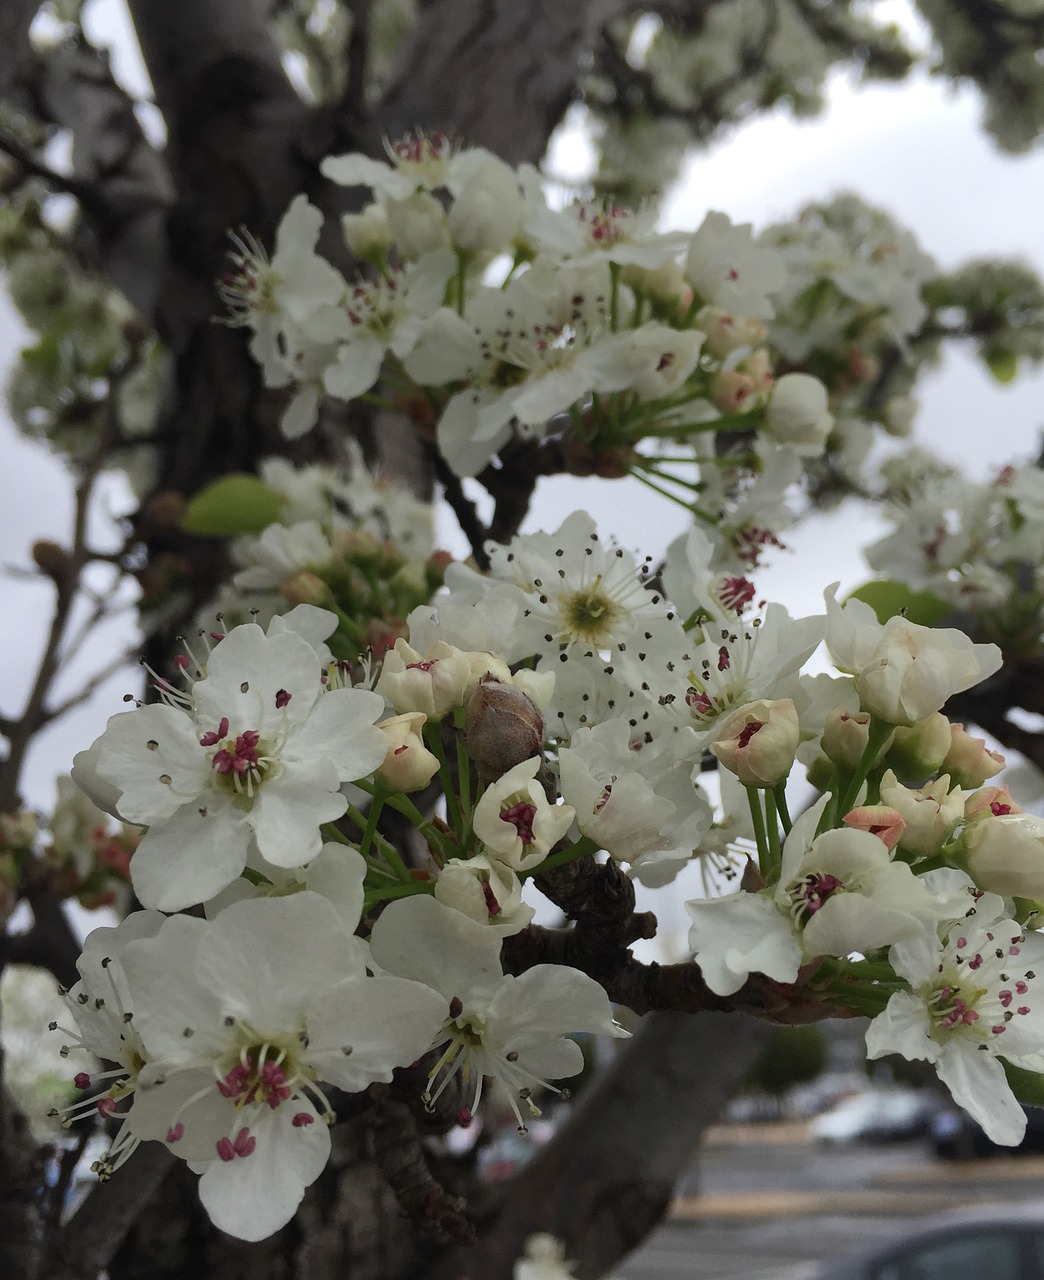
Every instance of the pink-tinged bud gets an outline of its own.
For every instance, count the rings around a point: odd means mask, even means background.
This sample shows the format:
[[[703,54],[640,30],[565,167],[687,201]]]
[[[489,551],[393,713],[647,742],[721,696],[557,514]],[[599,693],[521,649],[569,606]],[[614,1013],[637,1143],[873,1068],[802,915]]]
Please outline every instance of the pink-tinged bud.
[[[756,399],[755,390],[755,380],[748,375],[735,370],[724,370],[716,374],[711,385],[711,398],[716,408],[723,414],[731,414],[752,407]]]
[[[847,370],[850,378],[859,383],[870,383],[876,380],[880,370],[880,361],[857,345],[853,345],[847,350],[846,360]]]
[[[966,799],[964,811],[965,823],[971,823],[990,818],[1025,812],[1015,801],[1007,785],[984,787],[976,791]]]
[[[774,383],[774,373],[771,359],[766,349],[760,348],[751,353],[747,358],[740,363],[738,369],[752,380],[754,393],[759,399],[770,391]]]
[[[977,788],[1001,771],[1005,763],[1004,756],[987,748],[984,739],[973,737],[966,732],[962,724],[952,724],[951,729],[951,741],[949,750],[940,767],[950,774],[951,780],[957,785],[967,788]]]
[[[522,762],[540,753],[544,737],[544,718],[532,699],[512,684],[494,678],[482,677],[467,701],[463,737],[467,752],[485,778],[499,777]]]
[[[756,346],[764,340],[766,333],[765,323],[757,318],[730,314],[717,307],[709,305],[702,308],[696,316],[696,325],[705,335],[704,348],[715,356],[722,359],[739,348]]]
[[[1009,897],[1018,897],[1039,901],[1044,900],[1044,819],[1028,812],[991,817],[969,824],[962,837],[965,866],[973,879],[980,888]]]
[[[330,588],[315,574],[307,570],[303,570],[279,586],[279,591],[292,605],[309,604],[322,607],[328,604],[331,598]]]
[[[868,712],[847,710],[843,705],[837,705],[827,715],[821,740],[822,750],[836,766],[851,770],[855,769],[861,760],[868,743],[871,717]],[[885,752],[883,746],[878,761]]]
[[[773,700],[759,700],[739,708],[724,720],[717,741],[710,747],[722,765],[737,776],[743,785],[770,789],[785,780],[793,764],[800,737],[800,729],[797,711],[792,699]]]
[[[410,792],[423,788],[439,770],[439,760],[427,749],[420,732],[427,716],[419,712],[408,712],[385,720],[377,724],[388,740],[385,759],[375,772],[391,790]]]
[[[938,711],[912,725],[897,727],[887,755],[887,764],[902,782],[921,782],[939,772],[941,768],[946,771],[943,764],[951,745],[951,723],[943,713]]]
[[[854,829],[866,831],[878,837],[890,851],[899,843],[906,826],[906,821],[896,809],[886,805],[863,805],[852,810],[842,818],[845,825]]]

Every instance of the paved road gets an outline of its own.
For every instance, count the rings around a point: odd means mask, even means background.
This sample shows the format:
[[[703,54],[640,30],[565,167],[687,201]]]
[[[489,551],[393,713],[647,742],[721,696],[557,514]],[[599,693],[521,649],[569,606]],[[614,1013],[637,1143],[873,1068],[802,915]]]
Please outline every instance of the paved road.
[[[1044,1158],[995,1159],[956,1166],[935,1160],[923,1143],[824,1149],[811,1146],[798,1128],[775,1132],[762,1130],[746,1142],[718,1141],[707,1147],[683,1184],[671,1219],[616,1270],[621,1280],[809,1280],[821,1260],[910,1229],[926,1216],[965,1205],[1002,1204],[1015,1200],[1044,1199]]]

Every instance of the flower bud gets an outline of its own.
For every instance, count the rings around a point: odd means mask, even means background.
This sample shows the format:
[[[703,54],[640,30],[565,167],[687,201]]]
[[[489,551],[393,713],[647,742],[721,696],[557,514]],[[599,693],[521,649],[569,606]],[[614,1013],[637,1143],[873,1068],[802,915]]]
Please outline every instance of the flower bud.
[[[969,873],[979,887],[998,894],[1036,900],[1044,900],[1044,819],[1028,812],[986,818],[968,825],[962,838],[965,864]]]
[[[434,895],[440,902],[459,911],[503,936],[518,932],[531,921],[535,910],[523,901],[521,883],[514,871],[505,864],[480,855],[467,859],[453,858],[447,861],[435,884]]]
[[[765,339],[766,327],[763,321],[757,318],[729,314],[720,308],[708,305],[700,309],[696,317],[696,327],[705,333],[705,349],[718,358],[724,358],[734,350],[745,347],[754,347]]]
[[[1003,755],[988,749],[984,739],[973,737],[966,732],[962,724],[952,724],[951,729],[951,744],[941,766],[957,784],[967,788],[977,788],[1001,771],[1005,764]]]
[[[451,711],[463,704],[472,672],[467,655],[443,641],[436,642],[427,655],[422,655],[400,638],[386,656],[375,690],[388,699],[397,712],[420,711],[433,721],[441,720]]]
[[[408,260],[417,260],[428,252],[451,249],[452,243],[445,212],[438,200],[427,191],[421,191],[403,200],[390,200],[387,204],[388,219],[392,236],[401,256]]]
[[[40,571],[58,584],[64,581],[70,569],[71,561],[68,551],[58,543],[45,539],[40,539],[33,542],[31,550],[32,559]]]
[[[759,700],[739,708],[725,719],[718,737],[711,749],[723,766],[736,775],[744,786],[771,788],[785,780],[792,767],[800,737],[800,730],[797,710],[791,699],[773,701]]]
[[[896,808],[880,804],[859,806],[845,815],[843,819],[844,825],[853,829],[866,831],[878,837],[890,851],[900,842],[906,827],[906,821]]]
[[[463,738],[468,754],[486,778],[498,777],[539,753],[544,737],[544,723],[542,715],[532,699],[511,684],[491,677],[482,677],[467,702]]]
[[[885,404],[882,416],[882,423],[887,433],[895,438],[904,438],[910,435],[918,408],[918,403],[912,396],[898,395],[890,398]]]
[[[827,715],[821,740],[822,751],[836,765],[850,770],[857,767],[868,745],[871,719],[869,713],[861,711],[852,712],[839,703]]]
[[[754,399],[755,381],[750,375],[734,370],[723,370],[716,374],[711,385],[711,398],[716,408],[723,414],[731,414],[750,407]]]
[[[966,799],[964,813],[965,822],[970,823],[993,817],[1025,812],[1014,800],[1009,788],[1005,785],[993,787],[984,787],[974,792]]]
[[[828,400],[826,388],[819,379],[804,373],[789,373],[780,378],[776,383],[766,411],[763,434],[774,443],[792,448],[802,456],[817,456],[822,454],[834,420],[828,409]]]
[[[359,213],[342,215],[341,224],[346,245],[355,256],[365,261],[379,263],[384,260],[392,241],[391,229],[386,211],[380,203],[374,202]]]
[[[950,778],[945,775],[918,790],[900,784],[894,773],[889,769],[883,776],[880,787],[881,802],[896,809],[906,821],[906,828],[900,840],[900,848],[917,857],[925,857],[935,855],[950,838],[963,816],[965,793],[959,788],[950,788]]]
[[[421,712],[407,712],[379,722],[376,727],[384,733],[388,741],[385,759],[375,772],[393,791],[410,792],[423,788],[439,770],[439,760],[427,749],[420,732],[427,717]]]
[[[303,570],[279,586],[279,592],[291,605],[308,604],[324,607],[331,601],[331,592],[328,586],[314,573],[309,570]]]
[[[894,732],[892,744],[887,753],[887,764],[901,781],[908,782],[922,781],[940,771],[951,745],[951,725],[947,717],[941,712],[936,712],[910,726],[899,726]]]

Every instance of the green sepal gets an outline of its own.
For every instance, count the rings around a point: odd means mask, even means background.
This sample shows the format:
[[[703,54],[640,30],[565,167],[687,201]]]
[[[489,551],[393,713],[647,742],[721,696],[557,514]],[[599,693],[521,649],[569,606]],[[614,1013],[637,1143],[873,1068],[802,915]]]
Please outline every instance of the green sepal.
[[[198,492],[190,501],[181,522],[183,529],[189,533],[211,536],[226,536],[260,532],[280,519],[283,499],[256,476],[245,473],[231,473],[220,478]]]
[[[1009,1085],[1018,1100],[1025,1105],[1044,1108],[1044,1074],[1039,1073],[1016,1066],[1000,1056],[1000,1061]]]

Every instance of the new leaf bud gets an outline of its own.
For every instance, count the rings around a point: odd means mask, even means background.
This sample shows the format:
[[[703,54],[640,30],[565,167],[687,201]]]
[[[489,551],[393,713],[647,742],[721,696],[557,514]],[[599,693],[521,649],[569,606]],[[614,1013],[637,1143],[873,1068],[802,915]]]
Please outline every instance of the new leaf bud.
[[[467,702],[463,735],[466,750],[482,774],[488,778],[499,777],[520,763],[538,754],[544,739],[544,718],[533,701],[513,685],[494,678],[482,677]]]

